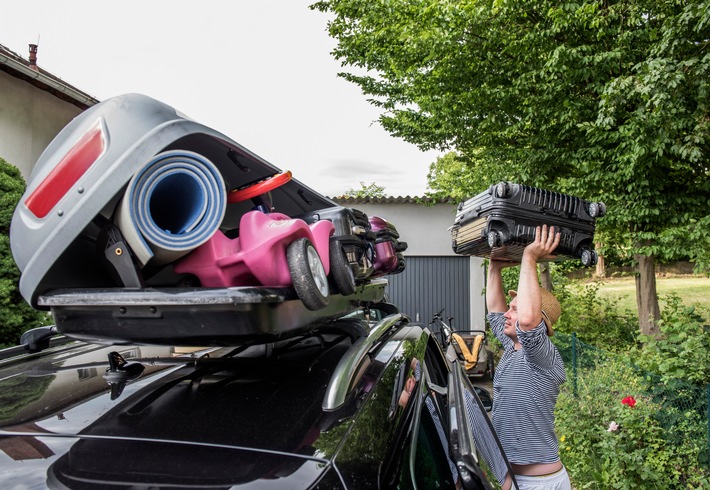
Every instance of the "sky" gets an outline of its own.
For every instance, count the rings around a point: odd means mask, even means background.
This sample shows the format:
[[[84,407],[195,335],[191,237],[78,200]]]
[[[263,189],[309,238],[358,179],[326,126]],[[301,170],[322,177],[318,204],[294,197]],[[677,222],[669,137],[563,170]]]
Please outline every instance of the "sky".
[[[38,43],[38,66],[100,101],[124,93],[139,92],[169,104],[195,120],[222,133],[283,170],[291,170],[296,178],[326,196],[336,196],[372,183],[383,186],[388,196],[421,196],[425,193],[427,169],[439,154],[434,151],[422,152],[415,146],[389,135],[378,123],[379,110],[367,102],[359,87],[337,76],[342,67],[331,54],[336,42],[326,34],[329,15],[307,8],[316,0],[125,0],[118,2],[75,0],[61,2],[54,0],[0,0],[0,43],[27,60],[29,43]]]

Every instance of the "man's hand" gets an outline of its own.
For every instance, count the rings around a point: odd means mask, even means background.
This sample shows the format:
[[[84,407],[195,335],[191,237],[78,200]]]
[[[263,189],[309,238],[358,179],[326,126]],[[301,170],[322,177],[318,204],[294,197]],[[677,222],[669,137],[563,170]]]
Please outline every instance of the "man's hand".
[[[552,254],[559,244],[561,237],[561,232],[556,232],[553,226],[542,225],[542,227],[536,227],[535,240],[526,246],[524,250],[524,256],[531,258],[535,262],[545,258],[553,258]]]

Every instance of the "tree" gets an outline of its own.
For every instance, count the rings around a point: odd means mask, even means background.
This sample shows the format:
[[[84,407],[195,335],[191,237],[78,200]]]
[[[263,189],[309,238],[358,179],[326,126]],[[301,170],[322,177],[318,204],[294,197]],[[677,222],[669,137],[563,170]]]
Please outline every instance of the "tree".
[[[367,185],[364,181],[360,181],[360,189],[354,189],[350,188],[346,191],[345,195],[350,197],[357,198],[381,198],[386,197],[385,191],[385,187],[380,186],[373,182]]]
[[[432,192],[471,196],[503,178],[567,192],[607,204],[609,212],[597,225],[608,246],[629,248],[638,262],[637,289],[640,329],[645,333],[655,333],[659,310],[655,289],[654,260],[670,248],[683,249],[701,265],[705,262],[710,231],[693,225],[707,221],[710,210],[710,188],[707,165],[710,121],[708,90],[710,15],[703,2],[641,0],[558,2],[538,0],[504,1],[391,0],[383,3],[364,0],[323,0],[313,7],[335,15],[329,24],[329,34],[338,41],[333,55],[351,70],[340,75],[359,86],[373,104],[383,109],[379,121],[391,133],[423,148],[453,151],[433,164],[429,179]],[[678,240],[681,230],[690,230],[683,243]]]
[[[24,300],[19,291],[18,284],[20,273],[12,257],[10,248],[9,229],[13,212],[25,189],[25,182],[17,168],[0,157],[0,347],[5,347],[17,344],[22,333],[28,329],[48,324],[50,320],[48,315],[32,309]]]

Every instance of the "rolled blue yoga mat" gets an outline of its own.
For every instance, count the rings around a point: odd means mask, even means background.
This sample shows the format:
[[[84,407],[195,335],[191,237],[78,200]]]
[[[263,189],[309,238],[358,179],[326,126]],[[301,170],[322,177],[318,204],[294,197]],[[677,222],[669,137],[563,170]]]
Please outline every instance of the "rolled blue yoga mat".
[[[119,205],[115,221],[141,265],[162,265],[176,260],[207,241],[219,228],[226,210],[226,189],[222,176],[214,164],[199,154],[182,150],[159,153],[133,176]]]

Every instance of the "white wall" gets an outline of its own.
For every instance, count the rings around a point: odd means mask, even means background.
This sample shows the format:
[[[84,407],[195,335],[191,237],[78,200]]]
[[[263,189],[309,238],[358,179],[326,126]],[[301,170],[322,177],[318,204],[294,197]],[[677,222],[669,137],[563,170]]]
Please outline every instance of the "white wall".
[[[400,234],[401,240],[407,242],[409,247],[404,255],[419,256],[440,256],[455,255],[452,249],[450,234],[447,228],[453,225],[456,209],[456,204],[437,204],[432,207],[414,203],[388,203],[386,204],[356,204],[351,206],[364,212],[369,216],[379,216],[386,219],[395,225]]]
[[[0,157],[19,168],[26,180],[32,168],[43,151],[61,129],[83,110],[27,83],[0,70]]]

